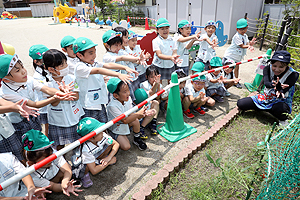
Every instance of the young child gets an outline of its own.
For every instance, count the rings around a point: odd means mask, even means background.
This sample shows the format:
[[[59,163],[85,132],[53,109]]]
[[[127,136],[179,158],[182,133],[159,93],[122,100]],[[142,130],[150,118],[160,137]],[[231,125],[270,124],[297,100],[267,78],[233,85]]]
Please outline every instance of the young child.
[[[77,128],[77,124],[79,123],[80,119],[84,114],[83,108],[78,100],[79,96],[78,91],[74,91],[75,95],[74,101],[57,101],[48,106],[49,128],[49,140],[54,141],[54,145],[57,150],[60,150],[65,145],[73,142],[80,138],[76,132]],[[67,58],[64,53],[55,49],[50,49],[44,53],[43,58],[45,67],[49,72],[51,74],[50,81],[45,83],[47,86],[53,88],[60,89],[60,85],[65,85],[69,86],[75,81],[75,77],[73,75],[69,75],[69,68],[67,62]]]
[[[132,55],[136,57],[142,57],[144,56],[143,60],[148,60],[151,56],[149,52],[148,51],[145,55],[144,53],[145,52],[141,50],[140,45],[137,45],[137,42],[138,34],[136,34],[133,31],[129,30],[129,34],[128,39],[129,39],[128,44],[129,45],[125,47],[125,51],[130,55]],[[136,70],[139,74],[139,81],[140,83],[145,81],[146,79],[146,77],[145,72],[147,67],[146,63],[144,64],[134,64],[134,66]]]
[[[237,33],[233,36],[231,44],[226,50],[223,59],[223,64],[225,63],[227,59],[231,59],[235,62],[239,62],[243,59],[246,54],[248,48],[250,51],[254,51],[254,47],[253,46],[256,42],[256,38],[253,38],[249,43],[248,37],[246,34],[248,27],[248,23],[246,19],[242,18],[237,21],[237,23],[236,27]],[[238,78],[239,76],[239,66],[237,65],[234,70],[235,77]],[[241,84],[237,83],[235,86],[240,89],[242,88]]]
[[[224,78],[224,84],[226,91],[225,89],[225,94],[227,97],[231,95],[229,91],[227,90],[234,85],[235,85],[241,80],[237,78],[236,79],[233,71],[234,67],[230,67],[228,68],[227,68],[223,70]],[[229,65],[235,63],[233,60],[229,59],[226,60],[224,65]]]
[[[111,136],[120,144],[120,148],[125,151],[130,149],[130,143],[127,137],[130,133],[129,127],[133,127],[134,139],[133,143],[138,146],[139,150],[146,150],[147,146],[140,137],[141,133],[140,124],[139,120],[146,116],[147,107],[143,105],[143,108],[136,112],[129,115],[128,117],[124,118],[119,122],[115,124],[109,128]],[[111,120],[117,117],[132,108],[132,102],[128,85],[124,82],[117,78],[111,78],[107,84],[108,91],[114,95],[111,100],[107,106],[108,119]]]
[[[125,28],[119,27],[118,27],[114,29],[116,30],[111,30],[108,31],[104,33],[102,39],[105,47],[107,51],[103,58],[103,62],[106,63],[117,63],[128,67],[134,70],[135,70],[134,64],[140,64],[140,58],[128,54],[125,50],[125,46],[128,46],[128,32]],[[132,73],[133,74],[129,74],[134,78],[132,78],[132,82],[129,86],[131,97],[133,100],[134,98],[134,94],[133,96],[134,91],[138,88],[140,81],[139,83],[138,75],[136,75]],[[127,72],[122,71],[121,73],[127,74]],[[119,30],[118,32],[114,31]]]
[[[152,64],[153,65],[157,67],[160,75],[161,75],[161,79],[166,79],[170,80],[171,78],[171,74],[175,69],[174,63],[175,64],[179,64],[177,63],[183,62],[182,61],[177,54],[177,48],[176,43],[169,34],[169,29],[170,25],[167,19],[163,18],[159,18],[157,22],[156,27],[158,36],[153,40],[152,41],[152,45],[154,54],[154,58]]]
[[[187,95],[186,97],[185,87],[186,85],[186,81],[179,83],[180,94],[183,110],[183,114],[188,118],[192,118],[196,117],[190,112],[189,106],[191,105],[191,103],[189,99]],[[165,110],[167,110],[168,98],[168,94],[169,96],[170,89],[166,91],[161,95],[161,97],[162,103],[164,107]],[[174,71],[177,73],[178,79],[181,78],[185,77],[187,76],[183,70],[184,69],[178,69]]]
[[[186,94],[189,99],[189,104],[190,102],[189,108],[192,109],[194,110],[192,111],[199,113],[200,115],[204,115],[205,113],[205,111],[200,107],[206,104],[210,106],[213,106],[215,102],[214,101],[214,100],[210,98],[205,96],[205,88],[204,90],[206,79],[204,75],[199,76],[192,79],[191,84],[188,84],[185,89],[186,89]]]
[[[140,88],[144,89],[148,94],[150,96],[151,96],[157,92],[161,90],[162,86],[161,81],[161,76],[159,73],[158,69],[154,65],[150,65],[146,70],[146,81],[140,83]],[[160,103],[160,96],[159,96],[155,99],[158,100]]]
[[[44,53],[48,50],[49,50],[46,46],[42,45],[38,44],[40,45],[34,45],[30,47],[29,51],[29,55],[33,60],[33,64],[35,71],[33,77],[35,79],[44,84],[45,84],[45,82],[49,80],[49,73],[44,67],[44,63],[42,57]],[[48,136],[48,125],[47,110],[47,106],[40,108],[39,112],[40,114],[38,117],[40,123],[45,125],[45,135]],[[43,92],[36,92],[37,99],[38,101],[45,100],[45,97],[43,96]]]
[[[69,36],[65,36],[61,41],[60,45],[62,49],[62,50],[66,55],[67,59],[67,63],[69,67],[69,74],[74,75],[75,71],[75,67],[77,63],[79,60],[76,56],[76,55],[73,51],[73,43],[74,43],[76,39],[72,36],[68,35]]]
[[[46,189],[51,186],[45,186],[47,187],[37,189],[34,184],[31,176],[29,175],[28,175],[23,178],[22,177],[22,181],[18,181],[12,184],[0,191],[0,199],[8,199],[12,200],[17,199],[34,199],[34,197],[38,199],[43,199],[45,200],[44,193],[51,193],[51,191],[46,190]],[[2,183],[12,177],[22,172],[26,169],[24,165],[10,152],[11,153],[0,153],[0,182]]]
[[[225,78],[224,80],[223,74],[221,70],[207,74],[206,77],[208,85],[208,86],[206,90],[207,96],[209,96],[213,98],[216,101],[221,103],[224,102],[223,97],[225,94],[226,88],[225,90],[224,84]],[[217,57],[213,57],[210,62],[211,69],[222,67],[222,62],[221,58]]]
[[[31,174],[34,183],[36,187],[44,187],[50,185],[49,190],[56,192],[62,192],[69,197],[71,192],[73,195],[78,196],[77,192],[81,192],[76,188],[81,187],[73,185],[75,181],[71,180],[72,174],[71,167],[66,161],[62,155],[52,162],[45,165]],[[53,141],[51,143],[49,140],[42,132],[35,130],[30,130],[22,136],[22,143],[24,148],[23,150],[23,154],[27,161],[26,162],[27,166],[30,166],[48,157],[55,151],[52,147]]]
[[[43,107],[60,99],[65,100],[69,100],[73,99],[72,93],[64,93],[56,89],[48,87],[39,82],[31,77],[27,77],[27,71],[24,67],[22,63],[19,59],[17,55],[12,56],[7,54],[2,54],[4,55],[0,55],[0,78],[2,78],[2,85],[0,89],[0,93],[1,97],[9,101],[16,102],[20,101],[22,99],[27,100],[26,105],[37,108]],[[35,117],[31,116],[29,121],[18,113],[8,113],[8,116],[15,130],[15,133],[20,143],[23,134],[32,129],[41,130],[41,126],[39,120]],[[37,90],[47,94],[53,96],[49,98],[41,101],[36,101],[35,91]],[[16,155],[18,159],[23,160],[21,153],[21,146],[17,146],[15,150],[19,148]],[[10,143],[5,145],[11,145]]]
[[[200,46],[196,60],[196,62],[202,62],[205,66],[205,70],[209,70],[209,65],[211,58],[215,56],[216,55],[215,48],[216,46],[217,48],[218,41],[217,37],[215,34],[216,28],[216,24],[214,21],[210,20],[205,24],[205,26],[204,31],[205,29],[206,33],[202,34],[199,40],[200,40]]]
[[[177,53],[183,61],[182,62],[177,64],[177,68],[178,66],[181,70],[182,68],[184,72],[187,76],[189,73],[189,49],[191,48],[195,41],[199,40],[200,34],[202,32],[198,32],[197,34],[190,36],[191,32],[191,24],[190,22],[186,20],[183,20],[179,22],[178,27],[178,33],[174,35],[174,40],[177,41],[177,49],[178,47]]]
[[[145,117],[141,121],[140,125],[140,129],[141,135],[139,136],[143,139],[148,139],[148,137],[145,133],[144,130],[145,128],[149,128],[152,135],[157,135],[157,118],[159,111],[159,102],[155,100],[151,100],[153,101],[150,101],[150,106],[148,106],[148,108],[146,112],[147,113]],[[140,88],[134,92],[134,94],[136,99],[134,102],[136,105],[140,103],[149,97],[147,93],[144,89]]]
[[[81,178],[84,189],[93,185],[92,179],[91,181],[88,171],[95,175],[104,170],[108,166],[116,163],[116,159],[115,155],[119,148],[119,144],[114,140],[105,132],[102,132],[97,135],[91,138],[80,146],[77,150],[77,154],[78,154],[77,158],[81,157],[81,162],[85,165],[82,169],[85,175]],[[105,123],[102,123],[97,120],[92,118],[86,117],[81,120],[78,125],[77,133],[82,137],[102,126]]]
[[[113,76],[120,78],[121,80],[129,83],[131,76],[113,71],[108,69],[123,70],[129,73],[138,73],[127,66],[120,65],[115,63],[103,63],[95,61],[96,55],[96,48],[97,44],[94,44],[90,39],[83,37],[79,37],[73,44],[73,50],[76,55],[80,60],[77,64],[75,70],[75,76],[76,78],[74,87],[79,93],[79,100],[83,108],[85,113],[84,117],[91,117],[105,123],[107,122],[107,116],[105,106],[108,102],[108,95],[104,79],[102,75]]]

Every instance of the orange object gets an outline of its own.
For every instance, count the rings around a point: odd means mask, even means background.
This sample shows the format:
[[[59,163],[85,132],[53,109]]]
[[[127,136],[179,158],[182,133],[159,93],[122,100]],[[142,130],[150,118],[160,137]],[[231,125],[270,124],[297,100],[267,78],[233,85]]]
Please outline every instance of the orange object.
[[[145,30],[150,30],[148,22],[148,18],[146,16],[145,21]]]
[[[130,19],[128,15],[127,17],[127,24],[129,22],[130,24]]]

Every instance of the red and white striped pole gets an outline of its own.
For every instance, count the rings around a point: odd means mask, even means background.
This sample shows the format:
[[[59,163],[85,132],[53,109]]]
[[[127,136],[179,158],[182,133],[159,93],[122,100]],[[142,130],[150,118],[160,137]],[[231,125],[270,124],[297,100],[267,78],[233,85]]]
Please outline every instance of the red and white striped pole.
[[[31,166],[22,172],[16,175],[1,183],[0,187],[0,191],[12,184],[20,180],[26,176],[29,175],[40,168],[56,159],[58,157],[63,155],[77,147],[91,138],[107,129],[111,126],[139,109],[146,104],[155,99],[160,95],[172,87],[180,83],[189,79],[191,79],[198,76],[203,75],[224,69],[256,60],[260,59],[267,56],[268,55],[265,55],[250,59],[229,65],[220,67],[215,69],[206,71],[179,79],[177,84],[171,83],[164,88],[134,107],[100,127],[88,134],[60,150],[39,162]]]

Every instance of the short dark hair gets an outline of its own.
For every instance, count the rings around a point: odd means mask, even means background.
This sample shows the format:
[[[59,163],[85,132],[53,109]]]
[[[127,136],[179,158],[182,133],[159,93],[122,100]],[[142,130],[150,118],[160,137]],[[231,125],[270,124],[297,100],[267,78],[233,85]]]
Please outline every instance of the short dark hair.
[[[124,85],[126,85],[126,83],[122,81],[120,81],[119,84],[118,83],[116,90],[112,93],[115,93],[119,95],[119,93],[121,89],[123,86]]]
[[[108,45],[111,46],[115,44],[121,44],[122,46],[123,41],[121,37],[116,37],[112,39],[107,42]]]
[[[34,163],[38,162],[36,161],[43,157],[47,157],[51,155],[52,155],[53,151],[51,147],[48,148],[43,150],[34,151],[30,151],[24,152],[27,151],[23,149],[22,152],[24,158],[27,158],[25,159]]]
[[[158,75],[159,73],[159,72],[156,66],[152,65],[150,65],[146,70],[146,77],[150,76],[151,74]]]
[[[123,27],[117,27],[113,29],[115,32],[121,32],[122,34],[122,36],[124,36],[128,34],[128,30]]]

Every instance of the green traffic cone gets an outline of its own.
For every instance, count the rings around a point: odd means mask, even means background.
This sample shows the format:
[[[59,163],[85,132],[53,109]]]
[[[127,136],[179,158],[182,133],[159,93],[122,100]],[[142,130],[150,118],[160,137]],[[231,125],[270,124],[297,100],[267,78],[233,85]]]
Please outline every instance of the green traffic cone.
[[[257,74],[256,75],[251,85],[251,83],[245,83],[246,88],[251,92],[257,91],[263,77],[263,75]],[[267,57],[267,59],[270,59],[271,57],[272,50],[273,49],[269,48],[266,53]]]
[[[181,102],[180,95],[179,85],[177,85],[170,88],[169,98],[168,99],[167,112],[166,121],[163,125],[159,125],[158,127],[158,131],[160,135],[161,135],[169,141],[171,142],[175,142],[184,138],[198,131],[197,130],[197,129],[187,124],[183,121],[183,115],[182,106]],[[176,84],[178,81],[177,73],[173,72],[171,76],[171,82]]]

